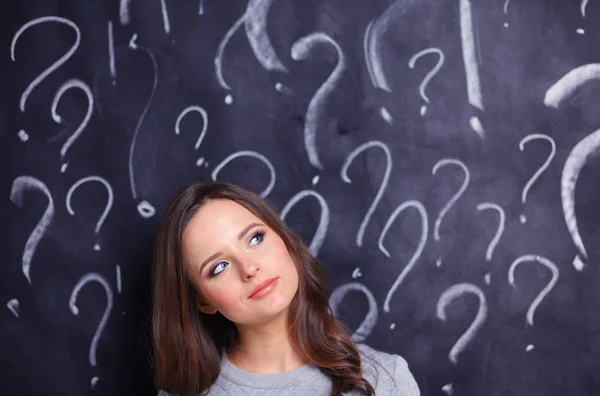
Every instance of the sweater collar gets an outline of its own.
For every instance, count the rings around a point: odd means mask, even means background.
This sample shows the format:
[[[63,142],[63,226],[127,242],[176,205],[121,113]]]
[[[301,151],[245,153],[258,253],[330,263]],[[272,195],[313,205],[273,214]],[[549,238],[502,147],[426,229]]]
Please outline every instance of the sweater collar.
[[[289,386],[295,383],[303,381],[317,374],[320,370],[317,366],[312,363],[308,363],[302,366],[292,370],[275,374],[260,374],[248,372],[238,368],[230,362],[224,350],[221,355],[221,375],[230,381],[242,386],[254,388],[276,388]]]

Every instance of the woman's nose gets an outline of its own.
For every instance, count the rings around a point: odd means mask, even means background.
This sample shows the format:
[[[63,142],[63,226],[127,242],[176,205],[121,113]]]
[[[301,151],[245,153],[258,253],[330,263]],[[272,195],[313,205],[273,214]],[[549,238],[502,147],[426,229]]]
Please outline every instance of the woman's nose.
[[[247,257],[246,258],[242,257],[238,262],[239,262],[240,271],[242,275],[243,279],[248,280],[250,279],[260,271],[260,265],[254,260]]]

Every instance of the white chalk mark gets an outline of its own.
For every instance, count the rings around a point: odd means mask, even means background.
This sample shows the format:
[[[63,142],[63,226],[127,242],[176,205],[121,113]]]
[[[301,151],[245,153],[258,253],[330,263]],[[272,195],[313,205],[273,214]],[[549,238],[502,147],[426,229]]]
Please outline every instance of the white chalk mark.
[[[318,200],[321,210],[319,224],[309,246],[309,250],[312,255],[316,257],[322,245],[328,229],[330,215],[329,206],[323,197],[317,192],[313,190],[303,190],[293,196],[283,208],[280,215],[280,216],[283,221],[291,209],[301,200],[306,197],[312,196]]]
[[[285,94],[286,95],[291,96],[293,95],[293,91],[288,87],[279,82],[278,81],[275,85],[275,89],[281,93]]]
[[[429,104],[430,100],[425,91],[427,85],[431,80],[439,71],[444,63],[445,59],[444,53],[438,48],[431,47],[420,51],[411,57],[408,64],[410,69],[414,69],[417,60],[426,55],[431,54],[438,54],[438,61],[436,64],[426,75],[419,86],[419,92],[421,97],[425,102]],[[422,117],[426,111],[426,106],[422,106],[420,113]]]
[[[311,182],[314,187],[319,181],[320,179],[320,177],[321,176],[317,175],[315,176],[314,176]]]
[[[38,190],[44,193],[48,199],[48,204],[44,213],[27,240],[22,258],[22,272],[31,285],[30,268],[32,259],[38,244],[51,223],[54,216],[54,204],[52,196],[46,185],[36,178],[29,176],[19,176],[13,182],[10,197],[11,201],[20,208],[22,207],[23,193],[29,190]]]
[[[339,82],[346,67],[345,56],[340,47],[331,37],[324,33],[320,32],[316,32],[301,38],[294,43],[291,49],[291,56],[295,61],[307,60],[315,45],[329,43],[337,50],[338,60],[336,66],[329,76],[321,85],[312,98],[307,109],[304,128],[304,142],[308,155],[310,164],[322,170],[323,167],[319,159],[316,146],[316,134],[317,126],[322,123],[322,118],[325,112],[324,108],[327,98]]]
[[[67,140],[63,145],[60,152],[62,159],[65,156],[67,151],[75,141],[81,134],[86,127],[90,120],[94,109],[94,101],[91,89],[87,84],[80,80],[76,79],[71,79],[62,84],[53,98],[51,109],[52,118],[55,122],[60,124],[62,120],[61,116],[57,113],[57,107],[64,93],[70,89],[77,88],[84,92],[88,101],[88,106],[86,114],[84,118],[75,131]]]
[[[387,145],[380,141],[370,141],[361,145],[348,155],[344,162],[340,171],[340,176],[344,182],[351,183],[351,179],[348,177],[347,172],[349,167],[353,162],[357,156],[371,148],[379,147],[384,151],[386,159],[386,168],[380,187],[359,228],[356,239],[357,246],[362,246],[364,234],[368,223],[384,193],[388,183],[392,168],[392,159],[390,151]]]
[[[467,85],[468,100],[471,105],[481,110],[484,110],[480,82],[478,66],[478,61],[476,56],[476,52],[472,11],[471,0],[460,0],[460,19],[461,37]]]
[[[16,298],[12,298],[14,299],[9,300],[6,305],[8,309],[12,312],[15,317],[19,318],[20,309],[20,305],[18,300]]]
[[[581,13],[584,18],[586,17],[586,8],[589,1],[590,0],[582,0],[580,8],[581,8]]]
[[[575,269],[580,272],[585,268],[585,265],[578,255],[577,254],[573,261],[573,263],[572,263]]]
[[[66,170],[68,166],[68,162],[63,164],[62,163],[61,169],[61,173],[64,173]]]
[[[137,33],[134,33],[131,38],[128,44],[128,46],[129,48],[134,50],[138,49],[138,47],[136,41],[138,37]]]
[[[575,91],[583,86],[590,81],[596,80],[600,80],[600,63],[593,63],[580,66],[570,71],[548,89],[544,97],[544,104],[549,107],[558,108],[565,100],[573,95]]]
[[[447,384],[442,387],[442,391],[446,393],[448,396],[452,396],[453,394],[453,385],[454,384],[451,383]]]
[[[376,324],[378,319],[378,312],[377,303],[371,291],[361,283],[356,282],[352,283],[348,283],[338,286],[331,294],[329,300],[329,304],[335,317],[339,305],[348,293],[352,291],[358,291],[362,293],[367,297],[368,303],[368,312],[365,318],[356,331],[352,334],[351,339],[355,342],[362,342],[370,335]]]
[[[126,25],[130,23],[129,4],[131,0],[120,0],[120,5],[119,9],[120,17],[120,22],[122,25]]]
[[[68,191],[66,198],[66,206],[69,214],[74,215],[75,213],[72,208],[71,203],[72,195],[82,184],[90,182],[98,182],[106,188],[108,196],[107,202],[103,212],[96,224],[95,230],[95,234],[99,233],[100,229],[104,222],[112,207],[113,203],[113,191],[111,185],[103,178],[99,176],[90,176],[81,179],[74,183]],[[100,246],[96,244],[94,248],[96,250],[100,250]]]
[[[204,157],[199,158],[196,162],[196,166],[199,167],[203,165],[205,160]]]
[[[225,89],[230,90],[232,89],[226,82],[223,76],[222,66],[222,62],[225,49],[231,38],[236,31],[241,27],[245,20],[246,14],[244,13],[233,25],[226,33],[224,37],[221,41],[219,45],[217,50],[217,54],[214,61],[215,65],[215,71],[217,80],[220,86]]]
[[[481,122],[477,116],[474,116],[470,118],[469,122],[472,129],[479,135],[481,139],[485,139],[485,131],[481,123]]]
[[[93,390],[97,390],[96,389],[99,379],[98,377],[94,376],[93,378],[92,376],[91,383],[91,387]]]
[[[515,260],[511,265],[508,272],[508,281],[511,286],[516,287],[514,273],[517,266],[524,262],[536,262],[548,268],[552,273],[552,279],[533,301],[528,310],[526,316],[526,321],[532,327],[534,323],[534,315],[538,306],[555,285],[559,278],[559,269],[555,264],[546,258],[536,255],[525,255]]]
[[[253,52],[258,60],[265,69],[272,71],[289,72],[278,58],[268,36],[267,29],[267,19],[269,10],[274,0],[249,0],[245,14],[245,26],[246,34]]]
[[[458,355],[464,350],[467,345],[474,337],[486,320],[487,314],[487,304],[485,296],[482,290],[478,287],[469,283],[461,283],[452,286],[443,292],[438,301],[436,310],[438,319],[445,321],[447,320],[445,309],[453,300],[462,295],[467,294],[473,294],[477,296],[479,300],[479,308],[475,319],[467,330],[456,342],[449,353],[448,358],[452,363],[457,364]]]
[[[153,68],[153,81],[152,90],[146,103],[142,113],[140,116],[136,125],[130,146],[129,157],[129,174],[131,191],[134,199],[137,199],[137,191],[135,181],[133,163],[135,148],[141,126],[152,103],[158,82],[158,65],[155,56],[150,50],[136,44],[135,43],[135,39],[138,35],[134,35],[130,42],[130,47],[133,50],[139,50],[147,54],[151,60]],[[132,41],[134,44],[131,46]]]
[[[533,344],[529,344],[526,348],[526,351],[529,352],[533,350],[534,348],[535,350],[535,346]]]
[[[587,259],[587,252],[580,235],[575,212],[575,191],[577,180],[582,169],[594,154],[600,151],[600,128],[577,143],[570,153],[563,168],[561,179],[561,199],[565,222],[573,240],[581,255]],[[594,80],[600,80],[600,64],[595,63],[581,66],[570,71],[548,89],[544,98],[544,104],[549,107],[557,108],[578,89],[587,83]],[[581,258],[577,255],[574,259],[573,264],[578,271],[582,270],[585,266]]]
[[[504,7],[504,13],[506,14],[508,11],[508,7],[510,0],[505,0]]]
[[[122,290],[121,271],[120,265],[117,264],[116,267],[116,275],[117,289],[118,293],[121,293]]]
[[[202,130],[194,147],[196,151],[200,146],[204,138],[207,131],[208,123],[208,115],[206,111],[201,107],[197,105],[193,105],[184,109],[178,117],[176,121],[175,128],[175,132],[178,136],[180,133],[180,123],[183,118],[190,112],[194,111],[200,114],[202,118],[203,122]]]
[[[155,209],[148,201],[144,200],[137,205],[137,207],[138,213],[144,218],[149,218],[155,215]]]
[[[232,104],[233,100],[233,98],[231,94],[230,94],[226,95],[226,96],[224,100],[225,103],[229,105]]]
[[[268,185],[259,195],[264,198],[272,191],[276,180],[276,174],[275,169],[270,161],[263,155],[254,151],[244,150],[233,153],[226,158],[219,164],[215,167],[211,175],[212,180],[216,181],[219,173],[228,163],[237,158],[242,157],[248,157],[255,158],[259,160],[265,164],[268,168],[270,173],[270,181]]]
[[[165,33],[168,34],[170,33],[170,25],[168,11],[166,4],[166,0],[160,0],[161,4],[161,9],[163,20],[163,24]]]
[[[357,267],[357,269],[356,267],[352,274],[352,278],[355,279],[362,276],[362,274],[360,270],[361,269]]]
[[[33,90],[36,87],[49,75],[63,65],[75,53],[79,46],[81,38],[80,28],[75,23],[68,19],[54,16],[46,16],[32,20],[21,27],[14,36],[11,43],[11,57],[12,61],[15,61],[15,47],[19,38],[26,30],[35,25],[48,22],[54,22],[64,24],[74,29],[76,33],[76,40],[72,47],[61,57],[36,77],[27,87],[21,96],[19,106],[21,111],[25,112],[26,101]]]
[[[439,161],[435,164],[432,170],[432,174],[435,175],[440,168],[444,166],[453,165],[460,167],[463,171],[465,176],[462,184],[458,191],[454,194],[441,211],[439,215],[436,220],[434,227],[434,240],[439,242],[440,238],[439,230],[443,219],[447,213],[462,195],[466,189],[469,183],[470,179],[470,173],[468,169],[464,163],[457,159],[447,158]]]
[[[395,327],[395,323],[392,323],[390,326],[390,330],[393,330]]]
[[[491,275],[490,273],[486,273],[484,276],[484,280],[487,285],[490,285],[491,283]]]
[[[503,234],[505,227],[506,218],[504,210],[498,205],[493,203],[486,202],[478,204],[477,208],[478,211],[488,210],[491,209],[497,211],[499,216],[498,225],[496,232],[492,240],[488,246],[485,257],[488,262],[492,260],[493,253],[499,241]]]
[[[204,0],[200,0],[199,7],[199,13],[197,14],[202,15],[204,14]]]
[[[576,32],[581,35],[584,35],[585,34],[585,30],[581,28],[577,28],[579,29],[576,29]]]
[[[74,315],[79,315],[79,310],[76,304],[78,295],[81,289],[89,282],[95,281],[101,284],[106,292],[107,302],[106,308],[92,340],[89,352],[89,361],[92,366],[96,366],[96,351],[98,343],[107,322],[108,318],[110,315],[113,304],[113,292],[107,280],[102,275],[92,272],[81,277],[72,291],[69,301],[69,308]]]
[[[29,140],[29,136],[26,131],[22,130],[21,129],[18,133],[18,135],[19,139],[23,142],[25,142]]]
[[[390,255],[383,245],[383,241],[389,229],[399,214],[404,210],[411,207],[417,210],[421,218],[421,233],[419,243],[416,249],[408,263],[399,275],[388,292],[384,301],[383,308],[385,312],[390,312],[389,304],[394,293],[415,265],[417,261],[420,257],[424,249],[427,240],[428,230],[428,217],[425,207],[419,201],[411,200],[403,203],[395,209],[388,219],[382,231],[378,241],[378,247],[388,258]]]
[[[113,30],[112,21],[108,20],[108,38],[109,60],[109,66],[111,75],[113,80],[113,84],[114,84],[116,77],[115,56],[114,49],[114,45]]]
[[[371,81],[374,87],[383,89],[388,92],[392,92],[384,73],[382,52],[383,46],[383,36],[398,18],[405,14],[411,6],[414,0],[398,0],[391,4],[386,10],[377,20],[372,20],[367,26],[363,38],[363,48],[365,60]]]
[[[533,140],[545,140],[549,142],[551,146],[551,150],[549,156],[539,169],[533,175],[523,189],[521,198],[524,205],[526,201],[527,195],[529,190],[533,184],[546,169],[547,169],[555,155],[556,151],[556,145],[553,139],[547,135],[541,134],[530,134],[523,138],[519,144],[519,148],[523,153],[525,146],[525,144]]]
[[[380,110],[380,114],[383,119],[389,124],[392,125],[393,123],[393,118],[385,107],[381,107]]]
[[[436,262],[436,267],[441,267],[442,261],[441,257],[437,259]]]

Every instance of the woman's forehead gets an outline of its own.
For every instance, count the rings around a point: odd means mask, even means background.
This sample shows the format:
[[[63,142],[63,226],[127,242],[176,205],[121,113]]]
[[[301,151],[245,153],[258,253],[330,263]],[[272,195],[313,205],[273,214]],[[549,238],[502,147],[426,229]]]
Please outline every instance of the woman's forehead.
[[[184,235],[188,231],[201,232],[204,234],[213,234],[217,231],[221,233],[228,232],[236,233],[250,222],[262,222],[258,217],[242,205],[232,200],[219,199],[217,200],[211,200],[198,209],[196,213],[192,218],[184,231]]]

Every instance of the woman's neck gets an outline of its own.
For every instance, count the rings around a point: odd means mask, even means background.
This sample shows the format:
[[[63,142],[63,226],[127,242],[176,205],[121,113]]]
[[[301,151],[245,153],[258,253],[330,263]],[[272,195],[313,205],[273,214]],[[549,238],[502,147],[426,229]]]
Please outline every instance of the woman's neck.
[[[263,374],[274,374],[289,371],[302,366],[308,362],[296,351],[291,343],[285,320],[278,320],[259,326],[237,326],[239,337],[239,341],[235,349],[226,351],[230,363],[242,370],[254,373]]]

